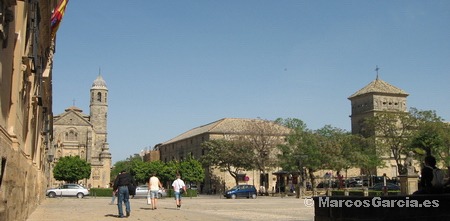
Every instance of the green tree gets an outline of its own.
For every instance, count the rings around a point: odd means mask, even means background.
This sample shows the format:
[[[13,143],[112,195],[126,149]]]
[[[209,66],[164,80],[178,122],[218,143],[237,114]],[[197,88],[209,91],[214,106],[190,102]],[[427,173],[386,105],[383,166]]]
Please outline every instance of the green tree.
[[[416,118],[412,117],[409,112],[395,111],[389,112],[379,112],[376,116],[369,118],[365,121],[366,135],[372,137],[375,141],[379,153],[385,156],[391,156],[395,160],[399,174],[403,174],[404,170],[403,165],[404,157],[409,150],[408,147],[413,131],[417,126]]]
[[[113,184],[114,182],[114,181],[118,174],[122,171],[131,171],[131,163],[128,161],[117,161],[114,165],[111,171],[110,175],[110,179]]]
[[[130,172],[133,176],[135,180],[138,184],[143,184],[147,183],[150,175],[150,164],[141,160],[136,160],[136,159],[131,161],[131,167]]]
[[[176,178],[177,173],[180,171],[180,163],[177,161],[173,160],[164,164],[163,170],[161,174],[160,173],[162,182],[165,182],[170,188],[170,186],[175,178]]]
[[[314,173],[318,170],[323,168],[327,160],[320,146],[321,140],[319,135],[308,129],[306,125],[300,119],[282,119],[280,118],[275,121],[291,129],[291,133],[286,138],[287,142],[283,144],[279,144],[278,147],[279,151],[278,158],[283,169],[289,171],[299,171],[302,183],[306,178],[307,174],[309,174],[309,179],[314,187],[316,184]],[[303,170],[306,169],[307,173]]]
[[[358,135],[352,135],[344,130],[327,125],[315,131],[310,131],[300,119],[277,119],[278,122],[292,129],[286,139],[288,143],[279,145],[280,153],[278,156],[280,160],[280,164],[284,170],[291,171],[299,171],[302,176],[302,180],[306,179],[306,175],[308,174],[313,186],[316,186],[314,172],[323,169],[333,169],[337,171],[344,170],[354,167],[360,167],[362,168],[380,165],[382,161],[380,157],[374,150],[374,146],[371,140]],[[307,172],[305,174],[302,168],[306,168]]]
[[[187,183],[191,183],[192,182],[197,183],[203,181],[205,177],[205,173],[202,164],[198,160],[191,158],[193,157],[188,157],[188,159],[181,162],[180,163],[180,172],[183,178]]]
[[[204,141],[201,145],[205,152],[200,161],[203,165],[207,166],[211,165],[211,166],[227,172],[235,179],[236,185],[238,184],[238,177],[239,171],[244,170],[248,170],[253,168],[253,164],[250,159],[253,157],[253,153],[245,144],[240,142],[236,140],[217,139],[217,140]]]
[[[137,154],[133,154],[135,155],[131,155],[127,158],[126,159],[121,161],[117,161],[114,165],[111,171],[110,178],[111,182],[114,183],[115,179],[117,176],[121,171],[125,171],[129,173],[134,177],[139,171],[134,171],[134,168],[136,164],[139,164],[139,162],[143,162],[142,157]]]
[[[56,180],[63,181],[70,183],[78,183],[78,180],[85,179],[89,178],[91,173],[91,165],[84,160],[83,160],[78,156],[67,156],[59,159],[55,166],[53,170],[54,177]]]
[[[437,115],[435,111],[428,110],[424,111],[420,111],[416,109],[411,109],[411,114],[417,121],[417,129],[412,136],[411,141],[409,147],[415,152],[419,154],[418,156],[419,160],[423,159],[424,155],[432,155],[436,157],[437,162],[450,169],[450,126],[448,123],[444,123],[442,118]]]
[[[384,166],[384,162],[380,153],[376,148],[373,138],[366,138],[361,135],[357,134],[353,135],[354,134],[349,134],[345,142],[345,145],[348,146],[343,154],[347,159],[348,163],[346,170],[352,167],[360,168],[364,171],[366,171],[371,175],[370,173],[373,168],[382,167]]]

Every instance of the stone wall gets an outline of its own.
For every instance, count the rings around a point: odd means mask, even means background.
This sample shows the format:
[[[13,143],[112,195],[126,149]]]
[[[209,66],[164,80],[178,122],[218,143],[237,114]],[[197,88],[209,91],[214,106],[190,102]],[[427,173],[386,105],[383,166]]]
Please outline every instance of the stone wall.
[[[4,168],[3,168],[0,192],[0,220],[25,220],[31,212],[33,212],[43,199],[45,199],[45,193],[47,186],[47,179],[43,171],[38,168],[20,149],[14,148],[14,144],[6,134],[4,130],[1,130],[0,137],[0,156],[3,162],[7,161]]]
[[[45,198],[49,172],[49,162],[52,158],[51,147],[51,131],[50,127],[52,115],[52,59],[54,46],[50,31],[50,23],[52,11],[57,4],[57,0],[39,1],[3,0],[0,6],[1,25],[0,30],[0,78],[0,163],[0,221],[24,221]]]

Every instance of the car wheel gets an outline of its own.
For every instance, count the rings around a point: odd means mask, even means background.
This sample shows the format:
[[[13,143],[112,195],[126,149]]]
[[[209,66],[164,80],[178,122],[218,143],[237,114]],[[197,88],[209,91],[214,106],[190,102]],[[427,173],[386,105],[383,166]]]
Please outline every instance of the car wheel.
[[[83,193],[79,193],[75,196],[77,196],[77,198],[83,198],[84,196],[84,194]]]
[[[49,192],[48,195],[48,197],[53,198],[57,195],[56,194],[55,192]]]
[[[231,197],[232,199],[236,199],[236,195],[234,194],[232,194]]]
[[[257,195],[255,193],[251,195],[252,199],[256,199],[257,197]]]

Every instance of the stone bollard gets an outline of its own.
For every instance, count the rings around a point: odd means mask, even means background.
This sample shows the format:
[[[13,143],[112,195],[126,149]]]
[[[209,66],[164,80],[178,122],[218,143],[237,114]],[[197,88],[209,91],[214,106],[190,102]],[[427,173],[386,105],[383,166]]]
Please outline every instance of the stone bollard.
[[[327,188],[326,195],[328,196],[332,196],[332,189],[331,188]]]
[[[346,188],[344,190],[344,196],[349,196],[349,190],[350,189]]]
[[[363,187],[363,194],[365,197],[369,196],[368,189],[367,187]]]

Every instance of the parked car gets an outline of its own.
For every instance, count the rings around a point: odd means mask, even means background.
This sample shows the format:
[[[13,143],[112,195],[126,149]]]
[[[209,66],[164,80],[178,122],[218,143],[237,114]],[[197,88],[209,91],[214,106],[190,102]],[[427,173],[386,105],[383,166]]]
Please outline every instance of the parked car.
[[[351,177],[346,180],[346,183],[347,187],[362,187],[363,185],[363,181],[359,178],[355,177]]]
[[[387,190],[400,190],[400,186],[392,183],[387,182],[386,184]],[[384,184],[385,183],[377,183],[370,188],[368,189],[373,190],[379,190],[379,191],[383,190]]]
[[[149,189],[147,185],[141,185],[136,188],[136,193],[133,198],[138,198],[147,197]],[[165,189],[159,189],[158,194],[158,198],[162,198],[167,196],[167,193]]]
[[[57,196],[73,196],[78,198],[82,198],[87,195],[89,195],[89,190],[82,186],[78,184],[64,184],[56,188],[51,188],[46,191],[46,195],[51,198],[53,198]]]
[[[338,182],[336,181],[322,181],[324,182],[320,182],[316,187],[317,188],[337,188],[338,186]]]
[[[384,176],[378,176],[372,175],[374,176],[364,176],[363,181],[363,185],[365,186],[369,186],[369,187],[374,185],[378,183],[384,183]],[[395,178],[391,179],[388,177],[386,177],[386,182],[396,184],[398,183],[398,180]]]
[[[230,198],[235,199],[239,197],[253,198],[254,200],[257,196],[257,191],[254,185],[238,185],[226,191],[225,192],[224,196],[227,198]]]
[[[196,190],[198,189],[196,184],[194,183],[190,183],[192,184],[187,184],[187,188],[189,189]]]

